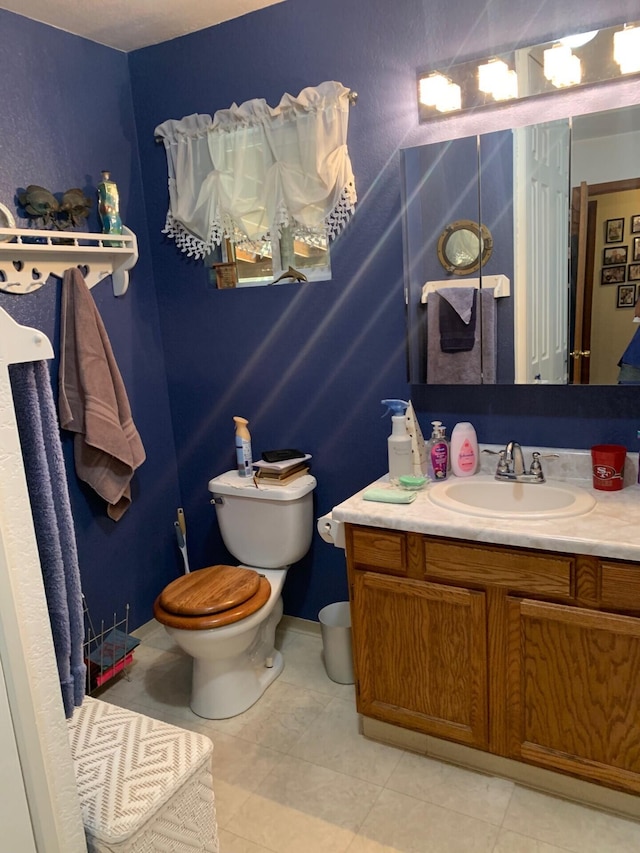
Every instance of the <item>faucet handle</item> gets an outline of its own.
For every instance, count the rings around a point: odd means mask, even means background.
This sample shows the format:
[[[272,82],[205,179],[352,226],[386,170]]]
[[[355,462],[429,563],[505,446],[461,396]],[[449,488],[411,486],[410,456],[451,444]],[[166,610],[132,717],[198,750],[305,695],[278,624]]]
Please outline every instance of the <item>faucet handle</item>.
[[[509,473],[509,466],[506,457],[506,449],[502,449],[504,450],[499,451],[499,458],[497,467],[496,474],[502,474]]]
[[[558,457],[560,454],[543,454],[537,451],[532,453],[532,461],[529,472],[531,475],[535,476],[536,480],[540,482],[545,482],[545,479],[540,460],[542,458],[549,458]]]

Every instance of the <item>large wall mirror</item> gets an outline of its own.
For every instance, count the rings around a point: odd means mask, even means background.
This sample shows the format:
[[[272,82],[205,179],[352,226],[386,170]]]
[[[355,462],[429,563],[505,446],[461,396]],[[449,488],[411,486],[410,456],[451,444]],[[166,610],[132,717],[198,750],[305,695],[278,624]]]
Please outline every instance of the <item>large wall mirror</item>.
[[[402,177],[404,206],[405,294],[407,308],[409,381],[414,384],[579,384],[608,385],[618,383],[620,357],[637,329],[633,309],[640,293],[640,105],[407,149],[402,152]],[[478,233],[489,234],[491,252],[478,254],[479,262],[469,273],[445,268],[437,250],[443,234],[459,221],[477,223]],[[449,325],[447,300],[460,311],[460,317],[472,321],[457,329]],[[468,350],[443,352],[445,339],[463,343],[465,328]]]

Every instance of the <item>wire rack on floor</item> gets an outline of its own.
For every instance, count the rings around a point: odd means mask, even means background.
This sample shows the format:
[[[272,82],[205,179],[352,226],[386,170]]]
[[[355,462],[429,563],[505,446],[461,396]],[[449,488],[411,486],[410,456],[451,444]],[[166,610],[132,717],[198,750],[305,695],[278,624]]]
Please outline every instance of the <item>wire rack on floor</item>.
[[[106,625],[103,619],[100,624],[100,632],[95,631],[86,600],[83,594],[83,606],[85,625],[84,657],[87,669],[87,693],[92,693],[121,672],[127,677],[127,668],[133,660],[133,650],[141,643],[138,639],[128,634],[129,604],[125,604],[125,615],[119,619],[114,611],[112,623]]]

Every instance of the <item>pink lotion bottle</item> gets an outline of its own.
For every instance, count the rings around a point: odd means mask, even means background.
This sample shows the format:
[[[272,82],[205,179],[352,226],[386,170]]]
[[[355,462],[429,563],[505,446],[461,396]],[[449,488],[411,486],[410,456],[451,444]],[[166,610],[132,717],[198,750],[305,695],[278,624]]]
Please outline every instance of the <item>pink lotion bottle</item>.
[[[451,464],[453,474],[457,477],[465,477],[474,475],[478,467],[479,452],[476,432],[472,424],[468,422],[459,422],[453,429],[451,437]]]

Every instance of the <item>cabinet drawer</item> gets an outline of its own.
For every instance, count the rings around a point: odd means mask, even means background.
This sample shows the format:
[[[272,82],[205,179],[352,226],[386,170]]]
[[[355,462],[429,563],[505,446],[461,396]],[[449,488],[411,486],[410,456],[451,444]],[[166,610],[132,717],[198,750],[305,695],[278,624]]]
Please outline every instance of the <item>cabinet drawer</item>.
[[[601,592],[600,603],[603,608],[626,611],[640,611],[640,565],[616,563],[601,562]]]
[[[566,599],[574,595],[575,558],[571,556],[482,545],[462,544],[441,540],[424,538],[425,572],[428,577],[439,578],[484,586],[496,586],[507,587],[515,592],[536,595],[549,595]]]
[[[352,565],[357,569],[378,569],[386,573],[403,576],[407,575],[407,568],[408,564],[406,534],[399,532],[369,528],[352,527],[348,534],[351,540],[351,551]]]

